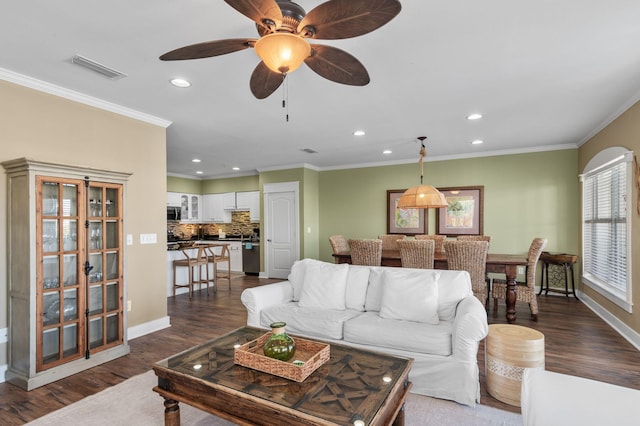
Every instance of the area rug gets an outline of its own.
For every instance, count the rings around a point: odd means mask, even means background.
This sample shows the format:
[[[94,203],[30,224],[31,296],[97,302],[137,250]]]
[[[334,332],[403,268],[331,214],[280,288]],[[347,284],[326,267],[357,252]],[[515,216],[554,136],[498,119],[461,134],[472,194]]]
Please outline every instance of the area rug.
[[[124,425],[151,426],[164,425],[163,399],[151,389],[158,383],[152,371],[133,377],[119,384],[28,423],[29,426],[68,425],[116,426]],[[452,426],[471,425],[469,426],[498,425],[509,426],[522,425],[521,415],[481,405],[474,408],[461,405],[454,402],[418,395],[410,394],[407,398],[405,424],[409,426],[435,425]],[[208,426],[230,426],[234,424],[182,403],[180,403],[181,425]]]

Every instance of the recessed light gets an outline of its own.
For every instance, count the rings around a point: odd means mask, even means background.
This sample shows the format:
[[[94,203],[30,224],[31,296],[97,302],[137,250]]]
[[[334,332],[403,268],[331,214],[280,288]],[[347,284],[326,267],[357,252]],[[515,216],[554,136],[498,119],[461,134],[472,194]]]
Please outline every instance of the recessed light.
[[[353,135],[356,136],[363,136],[365,135],[365,131],[361,130],[357,130],[353,132]]]
[[[483,140],[475,140],[471,142],[473,145],[478,145],[483,143]]]
[[[238,171],[241,169],[238,167],[233,167],[232,170],[234,171]]]
[[[196,174],[203,174],[203,171],[196,171]]]
[[[482,114],[477,113],[473,113],[467,116],[468,121],[469,120],[476,120],[482,118]]]
[[[197,158],[193,158],[195,159],[192,159],[192,162],[196,163],[200,163],[201,161],[201,160]]]
[[[180,78],[175,78],[170,80],[171,84],[177,87],[184,88],[190,87],[191,85],[192,84],[188,81],[184,79]]]
[[[390,150],[385,150],[384,149],[383,154],[387,155],[392,154],[392,151]]]

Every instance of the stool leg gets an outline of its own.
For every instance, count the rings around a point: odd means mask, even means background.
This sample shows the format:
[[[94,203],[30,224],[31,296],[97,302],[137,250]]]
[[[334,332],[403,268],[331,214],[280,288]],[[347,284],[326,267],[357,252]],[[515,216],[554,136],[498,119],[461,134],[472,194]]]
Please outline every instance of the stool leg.
[[[568,264],[566,263],[563,264],[564,269],[564,273],[565,289],[565,295],[568,299],[569,298],[568,283]]]

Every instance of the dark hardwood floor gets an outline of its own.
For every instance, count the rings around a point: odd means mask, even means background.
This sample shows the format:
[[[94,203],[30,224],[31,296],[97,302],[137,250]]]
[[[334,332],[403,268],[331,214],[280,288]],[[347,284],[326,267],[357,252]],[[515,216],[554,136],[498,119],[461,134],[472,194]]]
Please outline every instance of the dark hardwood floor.
[[[132,354],[28,392],[7,383],[0,383],[0,425],[20,425],[107,388],[135,375],[148,371],[153,363],[246,324],[246,312],[240,301],[240,293],[245,288],[277,281],[248,276],[233,279],[230,293],[225,284],[213,295],[207,296],[205,292],[196,292],[191,302],[186,294],[168,299],[168,312],[171,318],[171,327],[130,341]],[[640,389],[640,353],[578,300],[557,296],[539,296],[540,313],[538,324],[529,320],[528,305],[517,303],[518,317],[517,324],[537,329],[545,335],[546,370],[584,377],[633,388]],[[484,373],[484,344],[480,344],[478,357],[481,375],[482,404],[519,413],[519,408],[504,404],[488,395]],[[504,306],[500,305],[497,318],[489,313],[489,323],[506,323]],[[159,397],[159,410],[163,406]]]

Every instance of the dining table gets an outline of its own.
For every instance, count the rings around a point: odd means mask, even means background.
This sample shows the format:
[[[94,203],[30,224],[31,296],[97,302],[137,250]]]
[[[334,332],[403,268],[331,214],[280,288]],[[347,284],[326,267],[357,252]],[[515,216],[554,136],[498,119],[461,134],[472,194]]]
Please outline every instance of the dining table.
[[[507,286],[506,297],[506,318],[509,324],[516,322],[516,299],[517,293],[516,283],[518,267],[523,267],[527,265],[526,255],[506,254],[488,253],[486,260],[486,272],[491,273],[504,274],[506,279]],[[401,259],[399,250],[382,250],[381,266],[402,267]],[[436,251],[434,255],[434,269],[448,269],[446,253],[442,251]],[[335,263],[351,263],[351,251],[342,251],[333,254]]]

